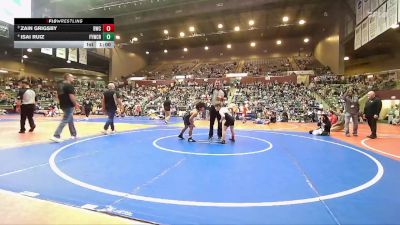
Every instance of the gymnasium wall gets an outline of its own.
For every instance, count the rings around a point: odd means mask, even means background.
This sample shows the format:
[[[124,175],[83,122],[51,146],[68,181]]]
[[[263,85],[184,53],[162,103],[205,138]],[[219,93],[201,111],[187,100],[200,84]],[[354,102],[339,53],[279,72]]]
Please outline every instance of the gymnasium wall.
[[[122,49],[118,48],[114,48],[111,53],[110,72],[109,76],[110,74],[109,80],[112,81],[118,79],[119,79],[123,76],[127,76],[136,72],[140,70],[146,66],[147,64],[145,59],[141,56],[137,54],[128,52]]]
[[[26,61],[23,65],[20,61],[4,59],[0,59],[0,68],[4,68],[9,69],[15,71],[19,71],[20,75],[16,77],[28,76],[38,78],[48,78],[48,71],[51,67],[47,67],[36,65],[32,63]]]
[[[348,75],[354,75],[368,73],[377,72],[396,69],[400,69],[400,53],[395,53],[397,54],[374,55],[365,58],[357,59],[353,59],[350,61],[346,63],[345,74]]]
[[[345,69],[341,68],[340,61],[340,55],[341,57],[340,50],[339,35],[332,35],[328,37],[327,37],[319,42],[316,46],[314,53],[316,59],[320,61],[323,65],[325,65],[329,66],[331,70],[335,73],[339,74],[343,74],[344,70]]]

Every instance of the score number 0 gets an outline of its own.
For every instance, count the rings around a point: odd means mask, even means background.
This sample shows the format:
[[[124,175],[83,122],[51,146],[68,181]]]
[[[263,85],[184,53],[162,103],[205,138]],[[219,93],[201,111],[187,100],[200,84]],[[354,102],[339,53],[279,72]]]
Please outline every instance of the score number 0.
[[[103,24],[103,32],[114,32],[114,24]]]
[[[114,39],[114,24],[103,24],[103,41],[113,41]]]

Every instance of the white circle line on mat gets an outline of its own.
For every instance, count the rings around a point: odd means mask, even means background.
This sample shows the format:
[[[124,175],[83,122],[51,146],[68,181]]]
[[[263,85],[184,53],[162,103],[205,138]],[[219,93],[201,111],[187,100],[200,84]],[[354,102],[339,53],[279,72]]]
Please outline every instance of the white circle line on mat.
[[[263,139],[247,136],[239,135],[235,135],[238,137],[242,137],[256,140],[264,142],[268,144],[268,147],[264,149],[256,151],[251,152],[233,153],[220,153],[222,154],[214,153],[207,153],[189,152],[178,150],[171,149],[160,146],[157,142],[161,140],[173,137],[176,137],[176,135],[169,135],[171,136],[167,136],[161,137],[153,141],[153,146],[158,149],[169,152],[181,154],[195,155],[202,156],[237,156],[250,155],[262,153],[267,151],[273,148],[273,147],[272,143]],[[203,134],[196,134],[193,136],[198,135],[205,135]],[[194,144],[198,142],[195,142],[191,144]],[[200,143],[203,144],[207,144],[205,143]]]
[[[375,152],[378,152],[385,155],[393,157],[400,159],[400,156],[398,155],[396,155],[383,151],[372,147],[366,143],[366,142],[371,139],[367,138],[361,141],[361,144],[365,147]],[[389,137],[382,137],[385,138],[391,138]]]
[[[138,195],[112,190],[86,183],[71,177],[60,170],[55,161],[56,156],[61,152],[69,147],[79,143],[103,137],[103,136],[94,137],[74,142],[64,146],[55,151],[49,158],[49,164],[54,173],[55,173],[63,179],[81,187],[95,191],[115,196],[122,197],[134,200],[165,204],[206,207],[263,207],[282,206],[303,204],[338,198],[359,192],[372,186],[378,182],[382,177],[384,173],[384,168],[380,162],[372,156],[362,151],[347,145],[325,140],[311,138],[299,135],[289,134],[267,131],[261,131],[264,132],[277,134],[304,138],[324,142],[344,147],[357,152],[372,160],[377,165],[377,173],[372,179],[363,184],[353,188],[343,191],[331,194],[309,198],[281,201],[259,202],[215,202],[193,201],[170,199],[158,198]],[[126,133],[141,132],[146,130],[136,130],[138,131],[123,132]]]

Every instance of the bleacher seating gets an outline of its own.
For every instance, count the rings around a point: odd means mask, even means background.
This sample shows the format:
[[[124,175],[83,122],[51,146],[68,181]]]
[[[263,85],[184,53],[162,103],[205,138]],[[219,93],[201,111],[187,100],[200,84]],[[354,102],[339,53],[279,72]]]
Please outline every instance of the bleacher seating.
[[[294,69],[290,63],[288,58],[270,58],[268,59],[261,59],[244,61],[244,65],[241,72],[245,73],[249,73],[250,76],[262,76],[273,75],[278,76],[283,74],[287,75],[284,72],[290,71]]]

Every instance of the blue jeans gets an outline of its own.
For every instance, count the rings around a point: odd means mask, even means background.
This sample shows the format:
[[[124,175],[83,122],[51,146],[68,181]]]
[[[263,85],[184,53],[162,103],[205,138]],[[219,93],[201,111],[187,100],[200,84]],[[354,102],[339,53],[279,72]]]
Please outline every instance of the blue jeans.
[[[345,134],[349,134],[350,133],[349,129],[350,121],[351,119],[353,123],[353,134],[357,134],[358,132],[358,114],[355,114],[345,113]]]
[[[114,119],[116,112],[116,110],[109,110],[107,111],[108,119],[105,125],[104,126],[104,130],[108,130],[109,126],[111,126],[111,130],[114,131]]]
[[[71,136],[76,136],[77,134],[74,124],[73,120],[73,116],[74,108],[67,108],[62,110],[64,113],[63,118],[60,123],[54,134],[54,137],[60,138],[62,131],[67,123],[68,125]]]

